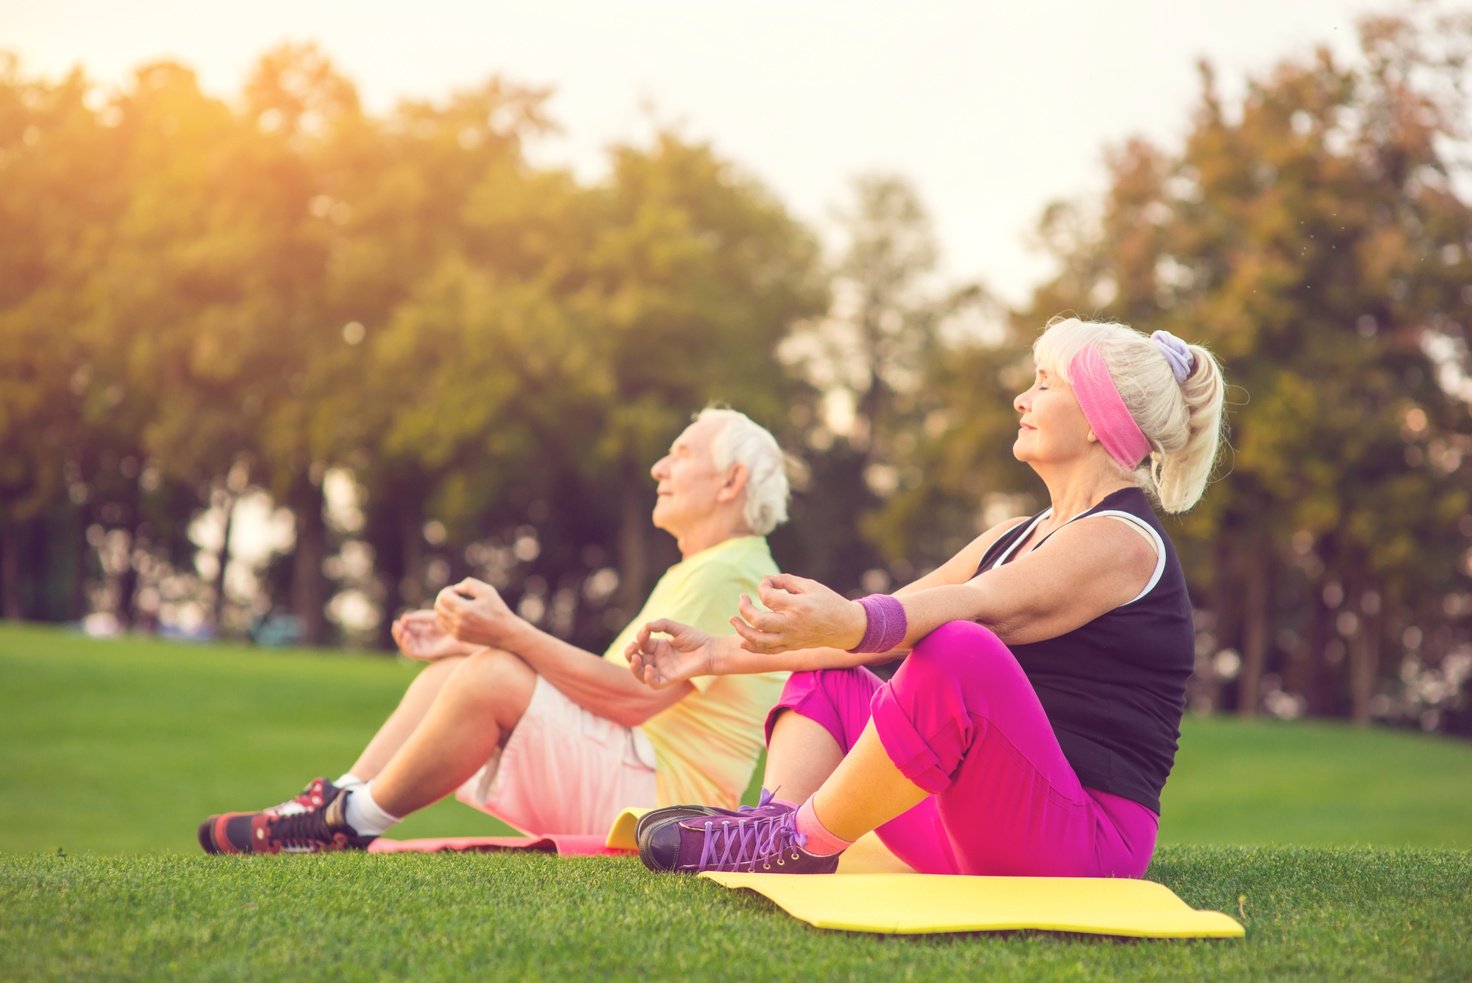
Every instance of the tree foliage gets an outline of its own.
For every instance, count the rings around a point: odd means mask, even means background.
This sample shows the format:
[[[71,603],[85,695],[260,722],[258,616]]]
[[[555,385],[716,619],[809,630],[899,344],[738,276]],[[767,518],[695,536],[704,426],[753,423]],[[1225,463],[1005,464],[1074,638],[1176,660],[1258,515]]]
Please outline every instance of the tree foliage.
[[[1472,204],[1466,83],[1472,24],[1429,7],[1363,21],[1359,54],[1343,59],[1321,49],[1281,63],[1229,98],[1207,64],[1184,138],[1174,147],[1129,138],[1106,151],[1104,195],[1046,209],[1037,236],[1059,267],[1021,310],[1006,311],[978,283],[944,284],[934,234],[919,194],[898,174],[861,176],[838,217],[841,250],[826,264],[815,239],[764,186],[707,145],[670,130],[608,149],[606,172],[592,180],[537,163],[530,148],[553,127],[545,92],[499,79],[374,115],[319,48],[291,44],[267,53],[232,100],[206,94],[185,65],[153,63],[107,93],[77,71],[57,81],[30,77],[14,55],[0,60],[0,616],[70,620],[99,609],[141,626],[195,604],[219,631],[242,633],[262,615],[293,614],[308,642],[357,632],[349,603],[385,619],[466,573],[492,580],[526,616],[595,649],[628,617],[674,548],[649,526],[651,464],[700,406],[728,402],[770,426],[805,465],[790,525],[773,538],[783,566],[853,592],[909,580],[993,523],[1041,507],[1042,486],[1010,459],[1014,394],[1027,385],[1027,347],[1050,316],[1070,312],[1172,331],[1215,349],[1232,380],[1230,450],[1202,506],[1173,523],[1203,624],[1198,701],[1241,709],[1439,720],[1472,675],[1470,471]],[[248,571],[236,511],[262,499],[291,518],[290,546]],[[224,526],[224,543],[201,550],[201,519]]]
[[[1239,104],[1227,105],[1207,65],[1190,131],[1178,153],[1132,139],[1108,154],[1109,190],[1093,214],[1060,204],[1045,216],[1041,233],[1064,265],[1036,294],[1024,324],[1069,307],[1131,323],[1142,330],[1168,329],[1214,348],[1235,385],[1229,450],[1221,479],[1179,529],[1192,544],[1192,580],[1211,615],[1216,645],[1241,654],[1235,703],[1249,714],[1289,690],[1316,712],[1347,711],[1365,720],[1401,665],[1391,651],[1436,663],[1466,641],[1459,598],[1466,597],[1469,487],[1461,461],[1472,437],[1468,411],[1466,289],[1472,270],[1472,207],[1466,196],[1467,107],[1463,91],[1470,31],[1466,18],[1447,18],[1432,26],[1401,18],[1371,18],[1362,23],[1361,59],[1345,64],[1323,49],[1251,81]]]

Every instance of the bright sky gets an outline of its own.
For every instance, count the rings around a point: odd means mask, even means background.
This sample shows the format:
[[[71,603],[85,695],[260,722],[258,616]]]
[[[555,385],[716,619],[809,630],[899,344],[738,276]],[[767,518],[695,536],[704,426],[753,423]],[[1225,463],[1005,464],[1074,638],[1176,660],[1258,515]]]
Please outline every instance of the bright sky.
[[[899,172],[912,180],[934,217],[948,278],[979,277],[1007,300],[1020,301],[1049,268],[1026,244],[1027,233],[1048,201],[1102,188],[1102,149],[1136,132],[1169,143],[1182,136],[1197,89],[1194,61],[1207,56],[1228,91],[1239,91],[1242,78],[1321,41],[1342,53],[1353,51],[1357,14],[1394,8],[1394,0],[972,0],[968,2],[821,0],[419,0],[415,3],[329,0],[0,0],[0,48],[17,51],[25,71],[55,77],[77,63],[103,83],[117,83],[146,61],[171,57],[195,68],[208,92],[233,97],[258,55],[284,41],[316,40],[357,86],[371,110],[387,110],[400,96],[440,97],[495,75],[555,90],[550,110],[566,132],[538,149],[539,159],[572,165],[585,178],[599,174],[606,144],[646,132],[650,105],[660,121],[674,121],[765,181],[798,216],[827,233],[854,175],[877,168]]]

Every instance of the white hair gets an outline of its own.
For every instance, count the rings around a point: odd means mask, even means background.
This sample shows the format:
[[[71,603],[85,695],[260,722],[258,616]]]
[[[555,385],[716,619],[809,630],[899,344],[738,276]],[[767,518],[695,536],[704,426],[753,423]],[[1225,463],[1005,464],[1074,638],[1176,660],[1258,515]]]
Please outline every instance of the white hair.
[[[1072,384],[1068,370],[1074,356],[1091,344],[1103,358],[1109,374],[1125,406],[1151,446],[1151,455],[1134,470],[1132,477],[1170,513],[1183,512],[1198,502],[1210,477],[1221,443],[1225,381],[1219,364],[1211,353],[1199,345],[1188,346],[1195,362],[1185,380],[1178,383],[1159,345],[1141,332],[1122,324],[1081,321],[1076,318],[1053,318],[1032,348],[1036,365]]]
[[[695,422],[710,419],[720,422],[720,430],[712,437],[711,446],[715,467],[722,472],[734,462],[744,466],[748,474],[743,511],[744,521],[753,534],[765,536],[788,519],[789,484],[783,452],[771,433],[740,412],[725,407],[708,407],[696,415]]]

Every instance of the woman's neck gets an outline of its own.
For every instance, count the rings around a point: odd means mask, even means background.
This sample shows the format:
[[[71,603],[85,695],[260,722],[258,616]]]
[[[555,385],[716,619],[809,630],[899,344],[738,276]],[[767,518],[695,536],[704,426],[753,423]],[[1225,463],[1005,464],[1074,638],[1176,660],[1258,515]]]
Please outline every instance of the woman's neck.
[[[1107,496],[1122,489],[1133,487],[1133,482],[1112,465],[1103,467],[1086,465],[1068,471],[1041,475],[1048,488],[1052,513],[1045,525],[1056,527],[1095,507]]]

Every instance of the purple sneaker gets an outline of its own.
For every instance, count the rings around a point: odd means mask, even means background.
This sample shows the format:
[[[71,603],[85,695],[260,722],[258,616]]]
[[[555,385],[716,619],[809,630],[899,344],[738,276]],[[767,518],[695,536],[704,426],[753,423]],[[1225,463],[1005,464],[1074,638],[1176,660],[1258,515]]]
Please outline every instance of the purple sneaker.
[[[703,815],[673,816],[646,829],[639,843],[641,861],[654,872],[690,872],[711,871],[827,874],[836,871],[840,855],[818,856],[804,851],[806,837],[796,829],[796,809],[770,802],[770,795],[763,794],[763,801],[743,814],[726,811]]]
[[[635,824],[635,840],[641,853],[650,834],[656,827],[675,820],[705,816],[723,816],[727,817],[779,815],[792,809],[788,806],[773,802],[773,792],[762,787],[758,802],[755,806],[741,805],[734,811],[717,807],[698,805],[674,805],[653,810],[641,816]]]

